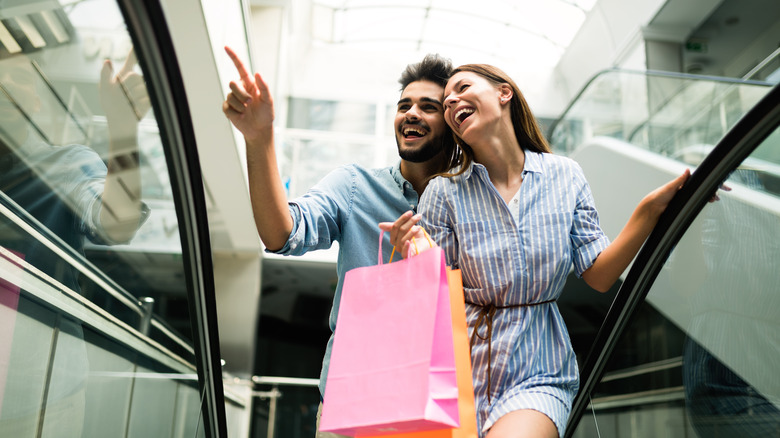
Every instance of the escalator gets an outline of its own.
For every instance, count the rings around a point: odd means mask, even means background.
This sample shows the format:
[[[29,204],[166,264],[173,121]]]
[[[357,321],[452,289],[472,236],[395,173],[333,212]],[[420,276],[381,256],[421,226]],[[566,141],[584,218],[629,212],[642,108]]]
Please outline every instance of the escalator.
[[[225,391],[217,328],[214,279],[205,194],[192,121],[179,64],[159,2],[97,0],[77,1],[0,1],[0,338],[0,437],[226,436],[230,419],[233,431],[250,401]]]
[[[589,301],[579,295],[590,294],[575,281],[560,301],[580,364],[581,384],[566,431],[566,437],[747,437],[780,435],[780,383],[775,368],[780,359],[780,273],[776,267],[780,248],[780,88],[761,82],[663,73],[610,70],[594,78],[551,129],[550,137],[554,147],[578,161],[589,178],[605,232],[613,239],[643,195],[689,168],[694,172],[686,185],[676,196],[608,301],[603,296]],[[582,320],[601,321],[584,331]]]

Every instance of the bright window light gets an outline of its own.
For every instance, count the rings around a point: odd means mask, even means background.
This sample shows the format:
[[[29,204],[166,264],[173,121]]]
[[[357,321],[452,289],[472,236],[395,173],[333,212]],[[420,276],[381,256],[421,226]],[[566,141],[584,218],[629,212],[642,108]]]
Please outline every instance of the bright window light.
[[[555,66],[582,25],[595,0],[483,0],[477,3],[472,0],[391,1],[367,0],[313,0],[315,15],[312,34],[317,43],[359,50],[406,52],[440,53],[457,63],[485,62],[493,64],[510,73],[549,70]]]

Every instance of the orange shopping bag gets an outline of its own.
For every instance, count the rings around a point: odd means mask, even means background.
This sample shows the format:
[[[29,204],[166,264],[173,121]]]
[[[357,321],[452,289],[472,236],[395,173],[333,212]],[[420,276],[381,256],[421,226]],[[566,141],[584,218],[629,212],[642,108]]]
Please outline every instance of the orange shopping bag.
[[[478,438],[475,407],[469,343],[465,313],[465,305],[460,270],[452,270],[447,267],[447,273],[449,288],[452,317],[453,335],[456,369],[458,392],[458,405],[460,425],[458,428],[388,435],[382,435],[381,438]]]

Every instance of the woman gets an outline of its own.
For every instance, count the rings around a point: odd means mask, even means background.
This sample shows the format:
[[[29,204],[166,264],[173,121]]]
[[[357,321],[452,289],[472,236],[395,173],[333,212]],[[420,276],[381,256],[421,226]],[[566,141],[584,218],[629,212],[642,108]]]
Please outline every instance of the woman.
[[[449,264],[462,270],[472,348],[472,360],[478,421],[482,436],[490,438],[511,437],[561,437],[578,387],[577,365],[565,325],[556,304],[571,266],[592,288],[606,292],[632,260],[673,196],[687,180],[689,171],[647,195],[639,204],[623,230],[611,244],[600,228],[590,189],[579,165],[570,159],[552,154],[519,88],[504,72],[492,66],[470,64],[456,68],[445,89],[445,118],[461,148],[457,172],[433,178],[420,200],[418,216],[408,212],[393,223],[380,223],[380,227],[391,232],[391,242],[406,255],[412,236],[420,247],[425,244],[418,220],[445,252]]]

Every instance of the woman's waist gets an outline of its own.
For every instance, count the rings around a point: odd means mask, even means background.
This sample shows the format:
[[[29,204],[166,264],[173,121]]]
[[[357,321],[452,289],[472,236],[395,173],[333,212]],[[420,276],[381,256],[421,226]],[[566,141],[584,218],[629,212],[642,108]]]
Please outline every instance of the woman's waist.
[[[500,309],[530,307],[552,303],[556,301],[561,293],[551,293],[548,291],[520,291],[509,289],[500,289],[470,288],[464,286],[464,298],[466,303],[471,305],[483,307],[493,307]]]

